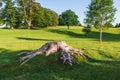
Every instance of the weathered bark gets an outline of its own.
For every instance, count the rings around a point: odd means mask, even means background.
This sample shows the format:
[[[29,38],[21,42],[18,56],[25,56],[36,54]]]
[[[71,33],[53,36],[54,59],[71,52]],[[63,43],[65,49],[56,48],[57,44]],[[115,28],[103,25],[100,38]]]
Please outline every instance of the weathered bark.
[[[51,54],[59,52],[58,53],[60,54],[60,58],[63,62],[63,65],[65,63],[69,63],[67,64],[72,65],[74,62],[74,60],[72,56],[73,54],[77,54],[81,55],[84,59],[88,59],[87,58],[80,50],[76,49],[73,48],[65,43],[65,41],[60,41],[56,42],[49,42],[44,45],[40,48],[32,51],[30,52],[22,52],[17,55],[25,55],[19,59],[24,62],[21,63],[21,65],[22,65],[28,61],[32,58],[36,56],[37,55],[41,54],[45,54],[47,56]]]

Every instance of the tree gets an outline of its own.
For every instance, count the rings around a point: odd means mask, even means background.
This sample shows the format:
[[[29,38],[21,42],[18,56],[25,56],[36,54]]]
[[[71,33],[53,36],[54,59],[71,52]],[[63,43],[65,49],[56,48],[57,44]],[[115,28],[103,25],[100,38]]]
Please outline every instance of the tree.
[[[61,15],[59,15],[59,25],[67,25],[67,26],[69,30],[69,26],[78,26],[79,25],[78,16],[71,10],[66,10],[64,13],[63,11]]]
[[[91,31],[91,27],[89,26],[85,26],[82,30],[85,34],[87,36]]]
[[[34,0],[17,0],[17,2],[23,13],[25,21],[27,25],[27,28],[30,29],[31,29],[32,25],[33,15],[36,4],[36,1]]]
[[[39,8],[39,10],[35,11],[36,13],[35,12],[34,17],[32,23],[34,26],[43,27],[53,26],[57,26],[58,24],[58,14],[55,12],[47,8]]]
[[[5,7],[3,9],[1,14],[2,16],[2,18],[6,24],[10,26],[11,29],[13,29],[16,22],[16,17],[15,19],[16,14],[16,10],[14,6],[15,2],[14,4],[14,1],[10,0],[5,0],[4,3],[5,3]]]
[[[88,7],[88,12],[87,10],[86,15],[85,24],[88,25],[92,26],[98,29],[99,29],[100,33],[100,43],[102,43],[102,30],[106,23],[107,24],[111,24],[111,23],[114,19],[115,12],[116,10],[113,5],[113,0],[92,0],[89,6]]]
[[[3,1],[1,0],[0,3],[0,25],[3,24],[3,19],[2,14],[3,8],[1,8],[3,3]]]
[[[107,29],[110,28],[114,27],[113,26],[113,24],[111,23],[106,23],[103,27]]]
[[[21,8],[17,7],[16,8],[16,17],[15,15],[16,21],[14,27],[17,28],[21,28],[25,25],[24,16],[21,10]]]
[[[4,23],[2,12],[3,12],[3,8],[1,8],[0,11],[0,25],[3,25]]]
[[[115,26],[115,28],[120,28],[120,23],[117,23]]]
[[[58,24],[58,18],[59,18],[57,13],[47,8],[44,8],[44,17],[46,26],[57,26]]]
[[[39,4],[41,3],[39,3],[34,0],[17,0],[17,6],[20,8],[21,12],[20,14],[23,14],[23,21],[21,22],[25,22],[26,25],[27,23],[27,28],[29,29],[33,28],[33,26],[37,28],[38,26],[38,28],[41,27],[54,26],[58,25],[58,14],[55,12],[49,9],[45,8],[44,8]]]
[[[0,8],[2,5],[2,0],[0,2]]]

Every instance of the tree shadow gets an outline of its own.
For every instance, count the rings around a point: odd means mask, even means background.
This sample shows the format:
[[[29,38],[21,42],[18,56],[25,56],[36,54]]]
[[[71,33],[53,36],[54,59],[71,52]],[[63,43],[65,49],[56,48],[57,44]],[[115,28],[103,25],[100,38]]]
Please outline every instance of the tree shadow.
[[[97,40],[99,40],[99,34],[101,33],[93,31],[89,34],[88,35],[77,33],[73,31],[63,30],[53,29],[51,29],[47,31],[59,34],[63,34],[69,36],[73,38],[88,38],[89,40],[89,38]],[[120,34],[115,34],[104,32],[103,33],[103,41],[120,41]]]
[[[110,55],[106,55],[104,51],[100,50],[97,50],[98,53],[102,56],[106,58],[113,59],[114,59],[114,57]]]
[[[64,30],[53,29],[49,29],[48,31],[54,33],[67,35],[74,38],[85,38],[85,35],[83,34],[79,34],[72,31]]]
[[[3,64],[8,63],[15,60],[16,58],[15,53],[17,52],[11,52],[11,50],[2,48],[0,48],[0,65]]]
[[[12,64],[20,62],[19,61],[19,56],[17,56],[17,53],[25,51],[31,51],[29,50],[22,50],[16,51],[12,51],[8,49],[0,48],[0,68],[2,66],[3,67],[8,64],[11,64],[12,66]],[[13,65],[13,66],[14,66],[15,65]]]
[[[18,39],[22,40],[26,40],[31,41],[29,40],[36,41],[55,41],[52,39],[44,39],[32,38],[20,37],[15,37]]]
[[[116,65],[117,64],[119,64],[120,67],[120,60],[100,60],[89,58],[88,61],[94,63],[99,63],[106,64],[107,66],[107,64],[111,66],[112,67]]]
[[[27,50],[14,51],[2,48],[0,48],[0,79],[3,80],[37,80],[71,80],[119,80],[120,78],[120,71],[119,69],[120,65],[120,61],[108,60],[98,60],[90,58],[87,62],[81,62],[72,66],[64,65],[55,60],[56,59],[56,55],[51,55],[47,57],[43,55],[41,55],[37,56],[22,66],[18,66],[20,65],[19,58],[17,55],[17,53],[24,51],[29,51]],[[97,65],[98,64],[100,65]]]

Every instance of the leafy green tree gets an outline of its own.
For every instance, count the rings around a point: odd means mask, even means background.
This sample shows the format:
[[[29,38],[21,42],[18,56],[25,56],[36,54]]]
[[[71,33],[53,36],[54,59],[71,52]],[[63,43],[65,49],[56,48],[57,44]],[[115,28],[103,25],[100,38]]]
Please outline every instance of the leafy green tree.
[[[79,25],[78,16],[71,10],[66,10],[64,13],[63,11],[61,15],[59,15],[59,25],[67,25],[67,26],[69,30],[69,26],[78,26]]]
[[[2,13],[3,9],[1,7],[0,12],[0,25],[3,24],[3,20]]]
[[[0,24],[2,24],[2,14],[1,16],[2,12],[2,7],[1,9],[2,5],[2,0],[0,0]]]
[[[0,2],[0,8],[2,5],[2,0]]]
[[[24,15],[23,14],[21,10],[21,8],[16,7],[16,14],[15,19],[16,17],[16,22],[14,26],[16,28],[23,28],[23,25],[25,27]]]
[[[113,27],[112,23],[106,23],[103,27],[106,29],[111,28]]]
[[[91,27],[89,26],[85,26],[82,30],[85,34],[87,36],[91,31]]]
[[[111,24],[111,23],[114,19],[115,12],[116,10],[113,5],[113,0],[92,0],[89,6],[88,7],[88,12],[87,10],[86,15],[85,24],[88,25],[92,26],[98,29],[99,29],[100,33],[100,44],[102,41],[102,30],[106,23],[107,24]]]
[[[36,6],[36,1],[34,0],[17,0],[17,4],[21,9],[24,16],[24,21],[26,22],[28,30],[29,29],[31,29],[32,25],[33,15],[35,7],[36,8],[40,6]]]
[[[45,27],[46,23],[45,25],[44,13],[44,9],[42,7],[40,8],[38,9],[40,10],[36,10],[34,15],[32,23],[33,25],[34,26],[39,28],[40,27]]]
[[[46,26],[57,26],[58,24],[58,14],[55,12],[49,9],[45,8],[44,9],[44,14],[45,22]]]
[[[120,23],[117,23],[115,26],[115,28],[120,28]]]
[[[16,14],[16,10],[14,6],[15,2],[14,4],[14,1],[10,0],[4,0],[5,5],[2,11],[1,16],[2,14],[2,19],[4,20],[5,24],[9,25],[11,29],[13,29],[16,22],[16,17],[15,19]]]
[[[3,20],[2,15],[3,8],[1,8],[2,6],[3,2],[4,1],[0,0],[0,25],[3,24]]]
[[[38,9],[34,15],[34,21],[33,19],[32,23],[34,26],[43,27],[53,26],[57,26],[58,24],[58,14],[55,12],[49,9],[45,8],[39,8],[39,11]]]
[[[49,9],[45,8],[44,8],[39,4],[41,3],[39,3],[34,0],[17,0],[17,6],[20,8],[21,12],[20,14],[23,14],[23,21],[21,22],[25,22],[27,25],[29,30],[30,29],[34,27],[32,26],[37,27],[39,28],[40,27],[54,26],[58,25],[58,14],[55,12]]]

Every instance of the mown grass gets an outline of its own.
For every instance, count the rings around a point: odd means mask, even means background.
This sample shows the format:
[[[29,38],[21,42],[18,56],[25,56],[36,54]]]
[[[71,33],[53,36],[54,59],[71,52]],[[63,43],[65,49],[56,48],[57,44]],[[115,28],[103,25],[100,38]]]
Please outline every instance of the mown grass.
[[[103,32],[103,42],[101,45],[99,42],[99,33],[97,30],[93,29],[91,33],[87,36],[83,33],[81,28],[79,27],[70,28],[70,30],[67,30],[67,28],[59,27],[55,28],[50,28],[38,30],[14,30],[0,29],[0,80],[119,80],[120,78],[120,29],[118,28],[119,29],[112,28]],[[45,43],[49,41],[57,41],[59,40],[64,40],[71,46],[75,48],[85,48],[85,54],[89,56],[91,58],[87,61],[80,58],[79,63],[75,64],[71,67],[67,65],[64,65],[56,60],[57,55],[54,54],[47,57],[43,55],[36,56],[36,57],[32,59],[27,63],[22,66],[18,66],[20,65],[19,58],[16,54],[22,51],[38,49],[40,47]]]

